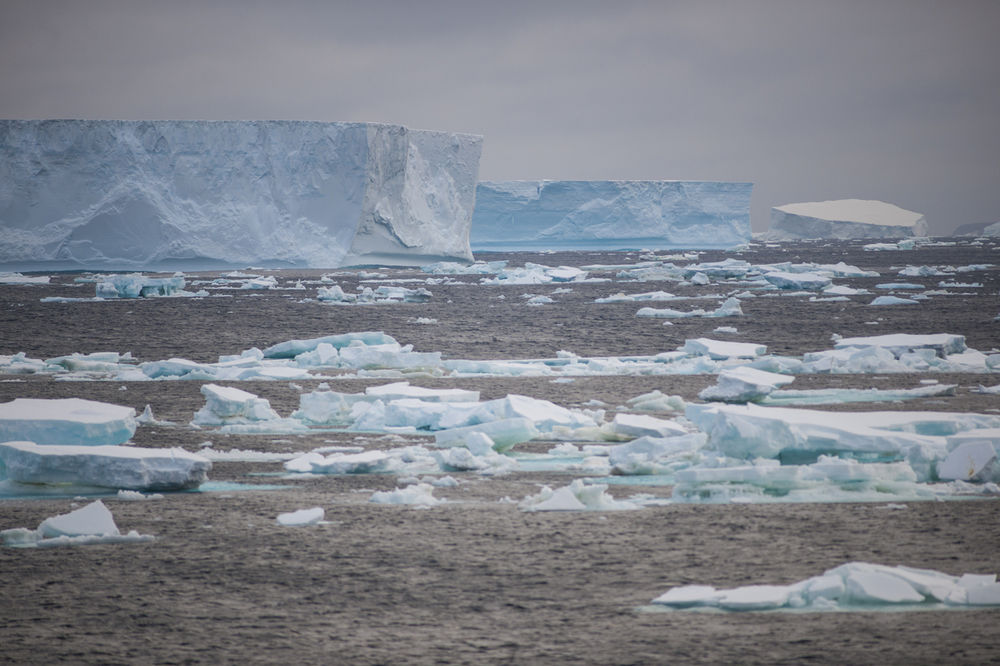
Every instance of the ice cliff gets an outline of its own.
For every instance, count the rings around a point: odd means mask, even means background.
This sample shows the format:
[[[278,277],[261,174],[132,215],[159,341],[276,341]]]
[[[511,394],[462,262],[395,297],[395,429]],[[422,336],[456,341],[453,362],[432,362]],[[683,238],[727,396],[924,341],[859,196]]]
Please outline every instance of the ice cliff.
[[[870,200],[847,199],[843,200],[789,204],[772,208],[770,229],[762,235],[765,240],[786,240],[828,238],[840,239],[863,238],[897,238],[927,235],[927,224],[922,214],[907,210],[885,202]]]
[[[546,181],[480,181],[476,191],[476,205],[472,220],[471,243],[475,250],[613,249],[635,248],[704,248],[729,247],[747,242],[751,238],[749,207],[753,183],[677,181]]]
[[[260,265],[327,267],[372,263],[415,265],[447,258],[470,260],[469,233],[482,140],[480,136],[408,129],[398,125],[288,121],[214,121],[0,120],[0,265],[37,269],[70,268],[139,269]]]

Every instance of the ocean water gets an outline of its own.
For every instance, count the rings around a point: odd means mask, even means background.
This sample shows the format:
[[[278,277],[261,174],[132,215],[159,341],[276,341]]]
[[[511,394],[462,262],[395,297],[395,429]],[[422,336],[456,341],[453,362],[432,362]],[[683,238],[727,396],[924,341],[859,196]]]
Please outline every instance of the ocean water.
[[[526,514],[509,502],[582,476],[540,468],[496,477],[452,472],[459,485],[434,491],[449,503],[426,510],[367,503],[372,491],[395,488],[395,475],[283,478],[277,463],[218,462],[209,475],[219,491],[169,494],[149,502],[106,501],[121,529],[156,535],[154,543],[37,550],[0,548],[0,661],[11,663],[273,663],[863,663],[984,663],[997,658],[999,610],[809,614],[748,613],[740,614],[642,613],[638,609],[676,584],[708,584],[721,587],[798,581],[849,561],[902,564],[954,573],[999,571],[1000,505],[993,501],[907,503],[902,510],[877,503],[649,506],[637,512]],[[179,357],[201,362],[282,341],[355,331],[383,331],[419,351],[441,351],[446,358],[503,359],[551,357],[563,349],[583,356],[653,354],[678,348],[687,338],[704,337],[765,344],[772,353],[792,355],[831,348],[831,334],[956,333],[981,352],[1000,348],[1000,267],[935,277],[900,277],[904,266],[1000,265],[998,246],[965,242],[898,251],[866,252],[858,242],[804,243],[701,254],[701,262],[740,257],[752,263],[841,261],[881,273],[879,277],[834,280],[874,292],[845,302],[810,302],[808,295],[763,295],[742,300],[743,318],[674,320],[635,318],[639,306],[713,309],[721,298],[669,303],[595,304],[598,297],[658,290],[689,296],[719,295],[740,287],[620,281],[612,270],[594,273],[610,282],[497,286],[479,285],[479,276],[457,276],[449,284],[417,284],[430,276],[410,268],[343,271],[272,272],[284,286],[330,274],[348,292],[383,279],[432,291],[429,303],[346,306],[316,302],[316,287],[259,291],[210,288],[211,297],[42,304],[43,296],[93,297],[93,284],[75,284],[76,274],[55,274],[48,286],[0,286],[0,353],[46,358],[77,352],[128,351],[141,361]],[[69,382],[38,376],[1,376],[0,402],[20,397],[80,397],[152,409],[157,418],[175,425],[141,426],[134,441],[141,446],[231,449],[302,452],[329,445],[401,446],[422,440],[343,432],[239,436],[186,427],[203,400],[197,381]],[[654,389],[693,400],[714,376],[586,376],[555,384],[550,378],[410,379],[415,385],[477,389],[486,400],[516,392],[574,408],[596,399],[613,406]],[[793,388],[908,388],[929,377],[960,386],[956,396],[892,404],[833,406],[824,410],[921,409],[986,413],[1000,410],[1000,397],[968,392],[977,385],[1000,383],[989,375],[952,374],[799,376]],[[642,252],[480,254],[481,259],[578,266],[636,263]],[[0,529],[29,526],[73,508],[73,498],[0,500]],[[942,280],[983,284],[934,295],[914,306],[872,307],[877,282],[918,282],[935,291]],[[267,399],[280,414],[288,414],[321,380],[240,382],[237,386]],[[328,524],[284,529],[274,521],[278,513],[323,505]],[[667,499],[671,487],[622,483],[608,489],[618,499],[644,494]],[[328,378],[335,391],[358,391],[393,379]],[[525,295],[550,295],[552,304],[528,307]],[[517,449],[542,453],[554,444],[539,441]],[[260,491],[227,484],[282,486]],[[717,326],[735,326],[736,334],[713,332]],[[215,279],[221,273],[204,273],[188,279]]]

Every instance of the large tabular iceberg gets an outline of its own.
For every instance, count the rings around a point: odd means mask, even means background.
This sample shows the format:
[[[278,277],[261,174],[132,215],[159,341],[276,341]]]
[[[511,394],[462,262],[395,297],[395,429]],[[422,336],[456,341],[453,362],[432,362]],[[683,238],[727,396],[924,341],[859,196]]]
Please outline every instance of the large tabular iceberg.
[[[749,207],[753,183],[676,181],[546,181],[481,181],[476,190],[476,205],[472,220],[471,243],[475,250],[615,249],[635,248],[706,248],[729,247],[745,243],[751,239]]]
[[[415,265],[448,258],[470,260],[469,233],[482,140],[479,136],[408,129],[398,125],[288,121],[216,121],[0,120],[0,265],[39,269],[68,268],[137,269],[261,265],[328,267],[372,263]]]
[[[786,240],[828,238],[840,239],[861,238],[897,238],[927,235],[927,224],[923,215],[885,202],[870,200],[847,199],[831,201],[788,204],[772,208],[770,229],[762,236],[768,240]]]

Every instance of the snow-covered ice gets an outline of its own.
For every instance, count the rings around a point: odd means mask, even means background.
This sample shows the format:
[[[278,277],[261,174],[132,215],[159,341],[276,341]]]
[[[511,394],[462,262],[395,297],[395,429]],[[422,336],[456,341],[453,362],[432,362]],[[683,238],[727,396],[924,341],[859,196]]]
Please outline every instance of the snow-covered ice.
[[[283,526],[305,526],[317,524],[324,520],[325,510],[321,507],[311,507],[313,508],[302,509],[290,512],[279,514],[276,519],[277,523]]]
[[[364,263],[416,265],[446,259],[472,261],[468,240],[482,140],[480,136],[409,129],[399,125],[289,121],[230,121],[2,120],[0,134],[8,183],[0,192],[0,265],[17,267],[150,269],[159,266],[262,265],[330,267]]]
[[[569,485],[553,490],[545,485],[538,494],[526,497],[519,503],[519,508],[523,511],[531,512],[546,511],[611,511],[634,510],[642,507],[631,502],[616,500],[607,493],[607,485],[599,484],[586,485],[582,479],[575,479]]]
[[[492,181],[480,182],[476,189],[476,203],[472,221],[471,246],[477,250],[600,249],[637,247],[650,248],[686,247],[693,248],[733,247],[750,241],[749,207],[752,183],[676,181]]]

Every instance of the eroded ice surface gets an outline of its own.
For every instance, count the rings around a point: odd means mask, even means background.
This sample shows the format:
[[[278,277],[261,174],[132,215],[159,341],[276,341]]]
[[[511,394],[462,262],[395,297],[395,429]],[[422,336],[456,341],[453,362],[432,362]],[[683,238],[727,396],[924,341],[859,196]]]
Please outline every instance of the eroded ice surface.
[[[0,189],[0,265],[27,267],[152,268],[158,266],[262,265],[330,267],[360,263],[417,264],[444,259],[472,260],[468,240],[482,140],[479,136],[409,129],[398,125],[288,121],[222,121],[2,120],[0,130],[6,186]]]
[[[1000,605],[1000,587],[995,574],[967,574],[955,576],[933,570],[855,562],[851,562],[829,570],[820,575],[788,585],[754,585],[720,590],[703,584],[675,587],[655,599],[651,603],[678,609],[713,608],[729,611],[754,611],[788,609],[807,611],[830,611],[841,610],[870,611],[876,609],[916,610],[922,607],[953,608]]]
[[[476,204],[472,220],[471,244],[474,249],[485,250],[589,249],[600,248],[732,247],[750,241],[749,205],[752,183],[663,181],[494,181],[479,183],[476,189]]]

